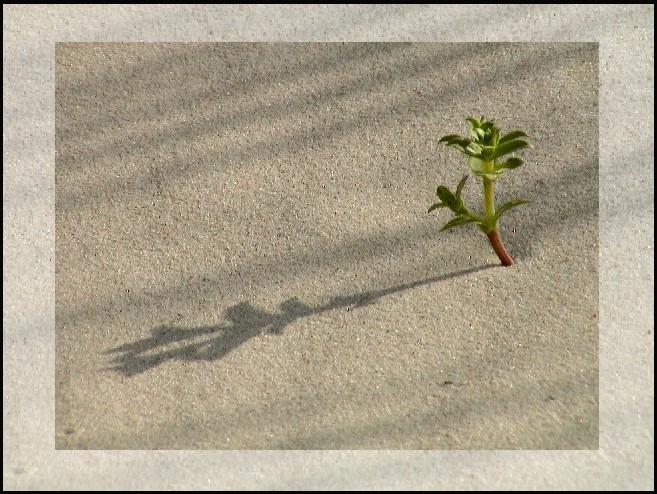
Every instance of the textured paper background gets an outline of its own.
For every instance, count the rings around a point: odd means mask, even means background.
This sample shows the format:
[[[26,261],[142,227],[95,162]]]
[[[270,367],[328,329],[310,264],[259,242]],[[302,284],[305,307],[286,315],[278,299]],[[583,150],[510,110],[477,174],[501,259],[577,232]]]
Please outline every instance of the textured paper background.
[[[4,103],[4,254],[4,488],[344,488],[630,488],[653,487],[653,326],[652,322],[653,218],[653,6],[599,6],[594,9],[572,6],[457,7],[453,6],[252,7],[248,6],[82,7],[41,6],[4,6]],[[54,125],[54,41],[171,41],[377,40],[450,41],[600,41],[600,450],[591,452],[172,452],[54,452],[54,279]]]

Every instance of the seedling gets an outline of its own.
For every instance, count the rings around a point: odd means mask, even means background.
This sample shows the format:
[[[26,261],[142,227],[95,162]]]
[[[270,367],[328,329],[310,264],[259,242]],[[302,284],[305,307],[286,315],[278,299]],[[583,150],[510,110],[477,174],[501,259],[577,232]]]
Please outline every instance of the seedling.
[[[434,204],[428,209],[429,213],[439,208],[448,207],[456,216],[442,227],[441,231],[469,223],[475,223],[487,235],[494,250],[504,266],[511,266],[514,262],[504,246],[499,233],[499,220],[502,214],[511,208],[530,201],[523,199],[514,199],[496,209],[494,197],[494,182],[507,169],[515,169],[522,165],[523,160],[515,156],[507,157],[503,162],[500,158],[523,148],[530,146],[528,142],[519,138],[527,135],[522,131],[517,129],[500,137],[500,130],[494,121],[482,119],[466,118],[470,128],[470,138],[453,135],[444,136],[438,141],[458,150],[466,156],[470,169],[483,180],[483,199],[484,215],[475,214],[464,204],[461,193],[469,174],[464,175],[454,192],[444,186],[438,186],[436,193],[440,201]]]

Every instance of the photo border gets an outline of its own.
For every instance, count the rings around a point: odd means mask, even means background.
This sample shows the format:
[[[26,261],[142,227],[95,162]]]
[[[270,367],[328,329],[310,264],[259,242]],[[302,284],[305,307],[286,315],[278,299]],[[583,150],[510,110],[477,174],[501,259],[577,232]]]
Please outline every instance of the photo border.
[[[3,390],[3,489],[215,489],[219,490],[358,489],[458,490],[487,489],[654,489],[654,295],[654,76],[654,5],[355,5],[3,5],[3,125],[4,131],[3,190]],[[55,301],[54,193],[55,43],[79,41],[211,41],[538,41],[599,42],[600,54],[600,268],[600,450],[592,451],[55,451],[54,423]]]

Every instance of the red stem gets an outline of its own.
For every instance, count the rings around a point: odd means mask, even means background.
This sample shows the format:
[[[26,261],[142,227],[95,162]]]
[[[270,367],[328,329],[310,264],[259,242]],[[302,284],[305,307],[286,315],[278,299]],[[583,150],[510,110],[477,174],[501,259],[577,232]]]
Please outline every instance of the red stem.
[[[505,248],[502,241],[498,231],[494,230],[487,234],[491,244],[495,252],[498,256],[501,261],[503,266],[510,266],[514,264],[513,260]]]

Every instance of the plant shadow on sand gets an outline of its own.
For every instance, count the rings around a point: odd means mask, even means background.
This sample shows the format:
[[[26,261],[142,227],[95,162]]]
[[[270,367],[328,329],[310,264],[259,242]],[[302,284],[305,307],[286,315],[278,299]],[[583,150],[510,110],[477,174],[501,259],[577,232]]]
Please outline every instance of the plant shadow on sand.
[[[264,333],[281,335],[286,326],[301,318],[340,308],[356,309],[372,304],[382,297],[397,292],[477,272],[497,266],[490,264],[381,289],[351,295],[334,297],[327,304],[312,307],[299,301],[297,296],[279,303],[279,312],[271,313],[261,310],[247,302],[241,302],[227,308],[224,312],[225,324],[192,328],[184,328],[169,326],[160,326],[153,329],[151,336],[138,341],[113,348],[104,353],[115,355],[110,369],[131,376],[144,372],[168,360],[205,360],[212,361],[222,358],[243,343],[252,338]]]

